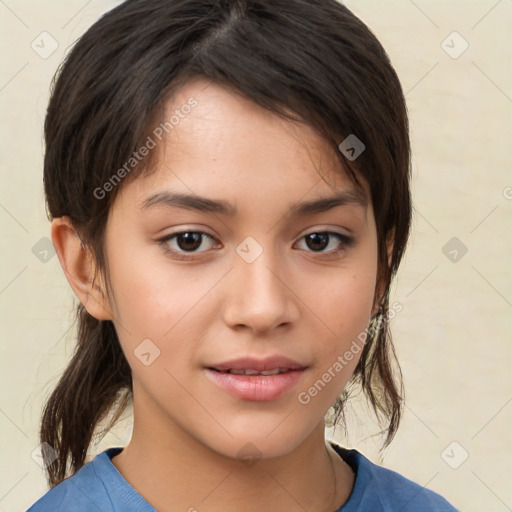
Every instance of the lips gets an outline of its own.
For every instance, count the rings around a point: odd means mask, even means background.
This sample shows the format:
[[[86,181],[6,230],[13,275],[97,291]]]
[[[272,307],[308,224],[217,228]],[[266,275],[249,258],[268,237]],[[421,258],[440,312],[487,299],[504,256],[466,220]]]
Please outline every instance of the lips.
[[[278,399],[297,385],[307,367],[307,366],[288,358],[279,356],[264,359],[242,358],[206,367],[206,375],[222,390],[239,399],[253,401],[269,401]]]

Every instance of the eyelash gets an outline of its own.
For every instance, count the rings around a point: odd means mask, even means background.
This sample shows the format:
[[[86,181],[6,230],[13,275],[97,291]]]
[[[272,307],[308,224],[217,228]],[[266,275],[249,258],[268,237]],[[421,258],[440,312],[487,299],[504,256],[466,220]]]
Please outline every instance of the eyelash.
[[[172,233],[156,241],[162,246],[165,253],[170,255],[177,260],[190,260],[194,259],[194,256],[184,256],[184,254],[197,254],[198,251],[181,252],[169,247],[169,241],[180,235],[187,234],[197,234],[202,235],[201,244],[204,237],[214,240],[212,236],[207,233],[201,231],[185,230],[180,232]],[[322,255],[334,255],[341,254],[344,249],[348,249],[355,245],[355,239],[346,235],[340,233],[328,231],[313,231],[303,236],[300,240],[302,240],[311,235],[316,234],[322,234],[336,237],[344,247],[343,249],[332,250],[327,252],[321,251],[315,251],[309,250],[306,252]],[[198,253],[205,252],[206,251],[201,251]]]

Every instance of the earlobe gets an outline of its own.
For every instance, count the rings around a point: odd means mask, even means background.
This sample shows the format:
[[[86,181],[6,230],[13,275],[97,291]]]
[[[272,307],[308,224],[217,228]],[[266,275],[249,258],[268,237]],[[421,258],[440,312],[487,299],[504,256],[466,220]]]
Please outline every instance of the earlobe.
[[[94,281],[95,266],[91,252],[81,241],[69,217],[58,217],[53,220],[51,226],[51,238],[64,273],[75,294],[90,314],[98,320],[113,320],[103,287]]]

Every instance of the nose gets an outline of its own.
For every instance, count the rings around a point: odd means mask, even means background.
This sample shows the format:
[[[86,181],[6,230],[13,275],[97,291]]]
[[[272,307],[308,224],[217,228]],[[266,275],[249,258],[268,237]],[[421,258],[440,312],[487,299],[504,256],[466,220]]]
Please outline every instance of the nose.
[[[271,331],[277,327],[294,323],[299,315],[299,309],[296,302],[297,298],[293,291],[293,287],[290,281],[289,272],[280,271],[285,265],[279,264],[272,251],[266,249],[251,263],[236,255],[227,288],[224,315],[225,321],[230,327],[239,329],[245,327],[259,333],[263,333]]]

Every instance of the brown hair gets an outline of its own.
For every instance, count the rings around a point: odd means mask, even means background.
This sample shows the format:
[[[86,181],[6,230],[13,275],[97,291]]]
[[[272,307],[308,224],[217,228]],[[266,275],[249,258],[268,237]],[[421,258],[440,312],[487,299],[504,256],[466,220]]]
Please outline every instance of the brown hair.
[[[91,251],[108,285],[108,266],[104,251],[104,234],[110,208],[123,182],[100,200],[95,193],[124,164],[143,143],[152,120],[170,94],[192,77],[200,76],[240,92],[259,105],[287,118],[302,121],[317,130],[336,150],[341,164],[347,169],[356,184],[360,175],[369,183],[377,228],[379,276],[384,291],[381,302],[383,325],[369,336],[351,382],[361,386],[378,417],[387,419],[387,446],[398,428],[402,408],[402,382],[388,327],[389,287],[405,250],[410,228],[410,150],[407,110],[399,80],[382,46],[366,25],[336,0],[128,0],[101,17],[76,43],[55,76],[45,122],[44,184],[49,218],[69,216],[84,245]],[[97,424],[111,414],[111,427],[130,400],[132,388],[131,371],[122,351],[112,322],[96,320],[79,303],[77,308],[78,340],[74,355],[44,407],[40,440],[53,446],[58,458],[46,468],[49,485],[54,486],[83,466]],[[352,133],[367,146],[363,153],[353,162],[337,146]],[[335,403],[336,419],[342,419],[346,390]],[[132,180],[148,165],[143,159],[129,174]],[[388,261],[387,242],[393,241],[391,257]]]

